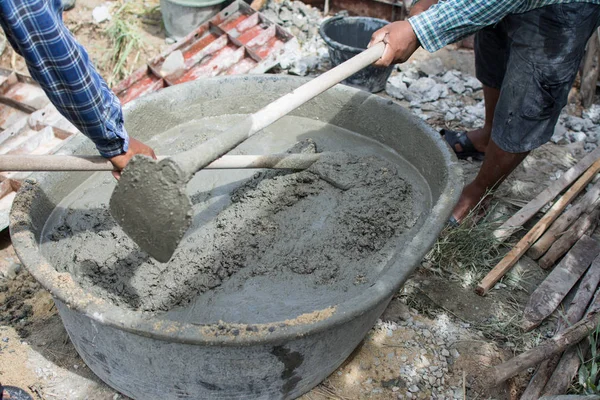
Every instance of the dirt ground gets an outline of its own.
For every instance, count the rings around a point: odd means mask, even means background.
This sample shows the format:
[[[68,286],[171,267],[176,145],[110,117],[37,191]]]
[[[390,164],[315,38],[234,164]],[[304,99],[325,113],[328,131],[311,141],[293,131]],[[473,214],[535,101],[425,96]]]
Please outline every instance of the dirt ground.
[[[552,335],[553,321],[547,322],[530,334],[524,336],[518,329],[518,319],[530,292],[545,275],[534,262],[524,257],[513,270],[522,278],[505,284],[482,299],[473,292],[474,283],[467,275],[449,279],[424,268],[418,269],[406,285],[395,297],[381,319],[347,361],[320,385],[304,396],[302,400],[348,399],[435,398],[462,399],[517,399],[527,380],[527,373],[498,388],[485,388],[478,379],[482,369],[496,364]],[[63,327],[50,295],[38,285],[27,271],[21,268],[6,231],[0,234],[0,381],[4,384],[18,386],[27,390],[37,399],[117,399],[125,398],[100,381],[86,366],[76,352]],[[554,172],[567,169],[575,160],[582,157],[582,145],[559,146],[549,143],[535,152],[496,193],[500,211],[513,212],[542,190]],[[106,33],[107,22],[97,26],[92,20],[92,10],[105,2],[98,0],[78,0],[75,8],[63,14],[66,24],[87,49],[102,75],[109,78],[113,73],[107,50],[113,46]],[[144,47],[130,56],[127,70],[132,71],[166,47],[165,33],[155,14],[146,13],[140,30]],[[472,70],[469,52],[444,50],[445,62],[463,70]],[[26,71],[23,61],[8,46],[0,58],[0,67]],[[467,181],[476,173],[480,163],[464,161]],[[132,0],[134,4],[146,10],[158,6],[158,0]],[[430,121],[435,128],[443,126],[443,121]],[[427,54],[419,52],[414,59],[427,58]],[[119,2],[108,2],[118,8]]]

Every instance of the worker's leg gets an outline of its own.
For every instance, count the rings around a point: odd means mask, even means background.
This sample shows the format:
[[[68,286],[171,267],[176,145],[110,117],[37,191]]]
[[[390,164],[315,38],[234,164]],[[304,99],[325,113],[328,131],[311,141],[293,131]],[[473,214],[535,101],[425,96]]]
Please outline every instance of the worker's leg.
[[[507,28],[505,22],[501,22],[495,25],[487,27],[476,33],[474,44],[476,77],[482,83],[483,88],[485,111],[485,117],[484,126],[479,129],[467,132],[467,135],[473,144],[477,151],[485,152],[491,136],[494,117],[497,103],[500,96],[500,90],[506,71],[509,54],[509,41],[506,30]]]
[[[484,126],[476,130],[468,131],[466,134],[475,149],[480,152],[484,153],[491,136],[493,121],[496,107],[500,94],[500,89],[505,75],[508,58],[509,43],[504,23],[502,22],[494,26],[490,26],[483,29],[476,33],[474,45],[476,76],[483,86],[483,90],[485,110],[485,117]],[[460,143],[454,143],[454,150],[459,156],[463,149]]]
[[[500,90],[483,84],[483,88],[485,111],[485,121],[483,127],[467,132],[467,136],[470,140],[477,151],[486,153],[486,148],[490,140],[494,115],[496,107],[500,94]],[[460,144],[456,144],[456,150],[459,152],[463,151]]]
[[[487,190],[497,187],[531,151],[548,141],[552,135],[561,110],[565,105],[588,39],[597,27],[600,16],[600,6],[586,3],[565,3],[540,8],[526,13],[509,16],[504,21],[510,41],[510,50],[507,67],[493,119],[491,139],[486,149],[486,158],[479,173],[473,182],[466,186],[452,216],[459,222],[481,201]]]
[[[457,221],[461,221],[484,197],[488,192],[499,185],[525,158],[529,154],[528,152],[518,153],[510,153],[503,150],[491,140],[485,150],[486,156],[475,180],[465,187],[458,202],[453,211],[453,216]]]

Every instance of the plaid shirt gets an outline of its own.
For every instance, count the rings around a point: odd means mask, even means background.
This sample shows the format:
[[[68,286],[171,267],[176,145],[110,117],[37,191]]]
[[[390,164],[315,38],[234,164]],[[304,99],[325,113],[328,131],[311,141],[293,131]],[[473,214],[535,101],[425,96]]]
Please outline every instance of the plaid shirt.
[[[431,6],[428,10],[408,19],[423,48],[430,52],[434,52],[449,44],[457,41],[487,26],[495,24],[509,14],[518,14],[542,7],[560,3],[582,2],[600,4],[600,0],[463,0],[442,0],[437,4]]]
[[[87,53],[63,23],[61,0],[0,0],[0,24],[15,51],[24,57],[31,75],[41,86],[51,101],[61,113],[83,133],[93,141],[101,154],[106,157],[116,156],[127,150],[129,139],[124,127],[121,105],[118,99],[98,73],[92,64]]]

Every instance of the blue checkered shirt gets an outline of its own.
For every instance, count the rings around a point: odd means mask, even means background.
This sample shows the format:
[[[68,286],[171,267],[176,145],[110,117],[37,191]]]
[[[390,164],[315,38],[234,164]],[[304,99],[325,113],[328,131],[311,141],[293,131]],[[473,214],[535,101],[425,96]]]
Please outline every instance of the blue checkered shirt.
[[[129,139],[124,127],[121,105],[119,100],[93,66],[85,49],[78,43],[62,21],[62,9],[60,0],[0,0],[0,24],[13,48],[24,57],[31,75],[41,86],[51,101],[61,113],[83,133],[93,141],[101,154],[106,157],[116,156],[127,150]]]
[[[487,26],[495,24],[508,15],[521,13],[545,6],[561,3],[583,2],[588,3],[600,4],[600,0],[463,0],[442,0],[437,4],[431,6],[428,10],[408,19],[423,48],[430,52],[434,52],[449,44],[457,41]]]

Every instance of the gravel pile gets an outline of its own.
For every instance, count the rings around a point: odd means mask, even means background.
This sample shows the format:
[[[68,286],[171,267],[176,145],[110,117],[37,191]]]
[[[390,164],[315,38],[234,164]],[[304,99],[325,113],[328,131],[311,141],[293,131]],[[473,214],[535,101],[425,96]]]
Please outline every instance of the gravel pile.
[[[460,121],[466,130],[483,125],[485,113],[481,83],[474,77],[455,70],[446,70],[439,58],[433,58],[420,65],[400,65],[400,72],[389,78],[386,87],[386,91],[391,97],[409,102],[409,106],[414,113],[426,121],[436,118],[443,122]]]
[[[324,19],[320,10],[298,1],[285,0],[281,2],[270,1],[262,12],[268,19],[282,26],[296,37],[299,45],[297,49],[287,52],[279,61],[281,69],[291,74],[303,76],[308,74],[324,72],[331,67],[327,47],[319,34],[319,26]]]
[[[554,134],[551,140],[555,143],[560,144],[567,144],[577,142],[585,142],[584,149],[589,152],[597,148],[600,137],[600,126],[597,125],[600,123],[600,105],[594,104],[588,110],[584,110],[581,117],[569,115],[564,109],[556,126]]]
[[[324,384],[337,389],[336,394],[342,397],[377,400],[390,399],[464,399],[466,389],[467,398],[474,398],[478,395],[475,383],[471,378],[465,379],[463,389],[463,370],[473,367],[474,355],[462,352],[466,351],[465,343],[483,343],[485,339],[480,332],[473,330],[468,323],[455,322],[446,314],[440,314],[432,320],[411,309],[400,299],[394,299],[381,318],[367,335],[359,352],[350,357],[347,362],[329,377]]]
[[[402,364],[399,369],[398,380],[398,386],[392,386],[392,392],[397,394],[397,398],[405,398],[410,399],[424,397],[434,399],[463,399],[463,389],[458,384],[457,379],[452,379],[450,370],[455,362],[460,356],[459,352],[452,347],[463,334],[461,327],[449,322],[445,324],[443,329],[436,329],[436,326],[410,316],[405,320],[398,323],[378,321],[375,328],[384,332],[387,338],[394,338],[394,332],[400,329],[413,334],[413,338],[403,341],[400,348],[404,350],[399,357]]]

